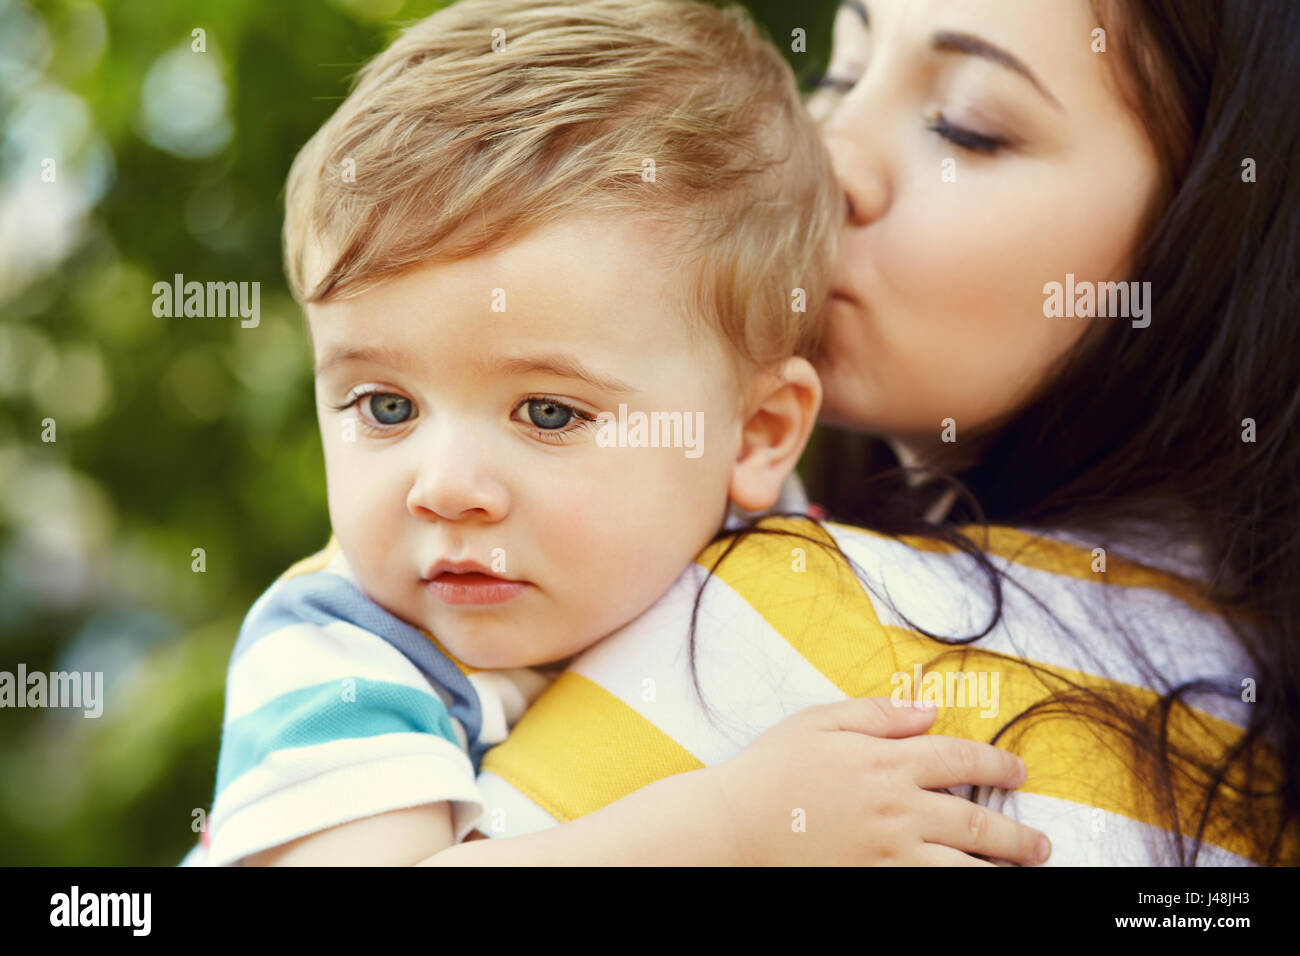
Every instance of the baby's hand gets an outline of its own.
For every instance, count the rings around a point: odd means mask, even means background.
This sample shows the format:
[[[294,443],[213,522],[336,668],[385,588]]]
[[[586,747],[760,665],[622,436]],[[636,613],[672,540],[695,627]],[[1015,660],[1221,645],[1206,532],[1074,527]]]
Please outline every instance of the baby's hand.
[[[811,707],[789,717],[759,737],[734,759],[708,770],[738,843],[739,860],[755,865],[992,865],[967,854],[975,854],[1025,864],[1042,863],[1051,852],[1043,833],[954,795],[931,791],[967,784],[1013,789],[1025,781],[1024,763],[1015,755],[990,745],[964,739],[924,734],[936,717],[935,709],[897,705],[890,698],[864,698]]]

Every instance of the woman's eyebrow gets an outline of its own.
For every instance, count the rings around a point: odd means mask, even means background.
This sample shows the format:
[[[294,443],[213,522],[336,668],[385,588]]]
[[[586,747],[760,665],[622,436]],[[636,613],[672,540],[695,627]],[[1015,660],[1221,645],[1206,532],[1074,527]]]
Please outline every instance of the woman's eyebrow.
[[[982,57],[1009,69],[1029,80],[1040,93],[1059,110],[1064,111],[1064,107],[1046,88],[1032,71],[1020,60],[1004,49],[971,34],[948,31],[939,31],[932,37],[932,49],[941,53],[955,53]]]
[[[1059,110],[1064,111],[1064,107],[1023,62],[1006,50],[971,34],[952,31],[939,31],[932,37],[932,50],[943,53],[957,53],[982,57],[1014,71],[1031,82],[1048,101]],[[850,10],[860,18],[864,27],[870,27],[870,14],[863,0],[842,0],[841,8]]]

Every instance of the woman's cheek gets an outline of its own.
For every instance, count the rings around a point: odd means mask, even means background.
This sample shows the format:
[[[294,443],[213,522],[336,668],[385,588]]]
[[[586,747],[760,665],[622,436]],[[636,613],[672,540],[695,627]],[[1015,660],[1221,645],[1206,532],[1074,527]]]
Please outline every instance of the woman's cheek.
[[[1011,192],[1001,178],[985,177],[978,183],[954,185],[949,196],[939,184],[919,196],[906,208],[891,209],[897,229],[882,228],[877,245],[882,283],[893,301],[905,303],[908,322],[968,340],[1001,336],[1014,329],[1029,327],[1031,335],[1042,319],[1042,285],[1067,252],[1059,204],[1041,210],[1031,194]]]
[[[880,235],[879,267],[882,286],[868,304],[867,321],[874,323],[881,354],[864,357],[881,378],[878,399],[891,410],[886,417],[901,431],[937,434],[941,421],[951,417],[961,425],[977,425],[997,415],[1019,398],[1023,383],[1047,364],[1056,332],[1045,327],[1042,313],[1040,267],[1023,245],[1017,250],[989,246],[984,231],[961,218],[950,216],[932,229]],[[909,222],[923,221],[924,215],[909,218]]]

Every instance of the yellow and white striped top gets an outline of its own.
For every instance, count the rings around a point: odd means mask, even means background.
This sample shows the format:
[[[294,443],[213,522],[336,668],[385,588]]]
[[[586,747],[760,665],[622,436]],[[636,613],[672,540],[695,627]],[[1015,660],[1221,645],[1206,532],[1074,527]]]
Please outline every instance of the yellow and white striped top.
[[[908,695],[942,704],[933,732],[990,741],[1013,717],[1055,695],[1112,694],[1152,727],[1158,727],[1157,690],[1203,678],[1228,689],[1229,695],[1195,694],[1168,715],[1171,740],[1193,757],[1212,758],[1237,739],[1249,716],[1253,673],[1224,619],[1207,605],[1191,582],[1134,562],[1054,539],[993,527],[978,543],[1005,574],[1001,619],[986,636],[965,647],[938,642],[921,631],[959,639],[984,631],[993,615],[992,591],[971,557],[930,540],[890,538],[854,528],[770,518],[761,525],[835,543],[858,566],[855,574],[831,548],[783,535],[750,535],[733,550],[708,584],[700,605],[693,660],[706,710],[692,687],[687,641],[692,605],[722,542],[708,549],[650,611],[581,655],[536,701],[504,741],[485,755],[478,781],[487,806],[479,828],[489,836],[517,835],[583,816],[661,777],[721,763],[786,716],[806,706],[853,697]],[[1157,795],[1124,736],[1054,704],[1014,723],[997,742],[1025,758],[1029,778],[1019,791],[988,793],[988,805],[1047,832],[1053,843],[1052,865],[1152,865],[1171,862]],[[1198,864],[1250,864],[1258,855],[1234,826],[1243,806],[1231,788],[1214,805]],[[1182,834],[1195,834],[1199,774],[1194,760],[1176,765],[1175,789]],[[1147,673],[1125,639],[1141,647],[1155,674]]]

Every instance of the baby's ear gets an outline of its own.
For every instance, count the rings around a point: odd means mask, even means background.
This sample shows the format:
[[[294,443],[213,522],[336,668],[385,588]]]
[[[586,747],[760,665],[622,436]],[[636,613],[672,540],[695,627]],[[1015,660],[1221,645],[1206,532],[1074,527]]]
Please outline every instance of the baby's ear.
[[[794,356],[775,369],[758,373],[751,390],[740,445],[728,489],[731,501],[738,507],[747,511],[765,511],[777,502],[783,484],[797,464],[811,434],[822,400],[820,380],[812,365],[805,359]]]

